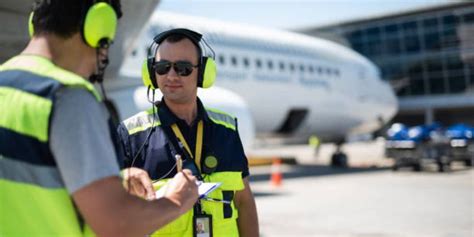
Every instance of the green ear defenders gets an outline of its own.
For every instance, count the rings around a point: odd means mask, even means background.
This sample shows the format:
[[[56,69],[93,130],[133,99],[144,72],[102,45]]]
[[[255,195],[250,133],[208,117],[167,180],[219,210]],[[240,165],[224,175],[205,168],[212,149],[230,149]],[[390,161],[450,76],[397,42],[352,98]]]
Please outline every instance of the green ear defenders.
[[[172,29],[161,33],[154,37],[151,45],[149,46],[147,59],[145,59],[142,65],[142,78],[144,85],[148,88],[154,89],[158,89],[158,85],[156,79],[155,73],[153,69],[153,63],[156,61],[155,56],[159,45],[167,38],[172,35],[180,34],[184,36],[190,40],[198,47],[199,53],[199,58],[198,75],[197,86],[204,88],[210,88],[214,83],[217,73],[216,64],[214,60],[214,53],[212,49],[202,37],[202,35],[194,31],[187,29],[181,28],[176,29]],[[208,47],[212,53],[212,56],[203,56],[203,50],[200,44],[203,41]]]
[[[111,44],[114,39],[116,31],[117,25],[117,16],[115,10],[108,3],[104,2],[97,2],[90,7],[85,14],[83,20],[81,33],[84,40],[90,47],[97,48],[103,44]],[[33,20],[34,12],[31,12],[29,18],[29,34],[31,38],[34,34]]]
[[[103,43],[111,44],[115,36],[117,25],[117,16],[114,9],[107,3],[103,2],[98,2],[91,6],[88,10],[85,16],[82,30],[82,34],[85,41],[88,45],[94,48],[97,48]]]

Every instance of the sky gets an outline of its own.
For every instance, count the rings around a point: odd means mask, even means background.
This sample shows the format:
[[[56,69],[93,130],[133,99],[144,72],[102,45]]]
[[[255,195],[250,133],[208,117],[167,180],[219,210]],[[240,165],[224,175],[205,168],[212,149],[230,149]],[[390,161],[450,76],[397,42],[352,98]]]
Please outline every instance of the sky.
[[[460,2],[457,0],[272,0],[161,0],[158,6],[158,10],[164,10],[184,14],[211,18],[220,20],[266,27],[285,29],[301,29],[314,26],[319,26],[357,19],[373,16],[408,10],[453,2]]]

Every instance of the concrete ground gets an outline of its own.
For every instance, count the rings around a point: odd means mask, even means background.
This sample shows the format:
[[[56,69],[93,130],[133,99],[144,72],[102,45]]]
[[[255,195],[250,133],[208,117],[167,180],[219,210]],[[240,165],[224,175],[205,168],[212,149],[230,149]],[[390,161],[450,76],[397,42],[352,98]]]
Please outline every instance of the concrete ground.
[[[409,236],[470,237],[474,236],[474,170],[457,163],[449,173],[437,173],[435,167],[428,167],[424,172],[414,172],[410,169],[403,169],[397,172],[390,171],[391,161],[383,157],[383,140],[369,143],[356,143],[345,145],[343,149],[349,156],[351,168],[347,169],[332,168],[328,166],[330,156],[335,147],[331,145],[322,145],[318,156],[314,158],[314,150],[305,146],[277,147],[259,150],[259,155],[279,153],[283,156],[293,156],[297,159],[298,165],[282,165],[283,181],[281,187],[275,187],[270,184],[271,166],[251,167],[251,186],[256,198],[261,236],[326,236],[389,237]]]

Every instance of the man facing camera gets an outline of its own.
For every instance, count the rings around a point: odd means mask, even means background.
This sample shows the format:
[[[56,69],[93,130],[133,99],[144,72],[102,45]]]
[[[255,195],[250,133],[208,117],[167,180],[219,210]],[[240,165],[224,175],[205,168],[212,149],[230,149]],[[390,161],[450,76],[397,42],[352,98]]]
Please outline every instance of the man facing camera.
[[[155,236],[196,236],[198,223],[209,223],[209,236],[258,236],[258,221],[255,203],[248,181],[248,164],[239,135],[236,118],[223,112],[205,107],[197,96],[197,87],[209,88],[214,82],[217,69],[212,58],[204,55],[202,34],[186,29],[172,29],[156,36],[149,48],[149,55],[143,66],[143,80],[149,90],[160,89],[163,95],[161,102],[153,104],[151,109],[140,113],[122,122],[118,129],[125,165],[129,167],[139,167],[147,171],[157,187],[166,184],[167,180],[183,168],[189,168],[198,179],[204,182],[222,183],[220,187],[198,202],[194,208],[164,228],[154,233]]]

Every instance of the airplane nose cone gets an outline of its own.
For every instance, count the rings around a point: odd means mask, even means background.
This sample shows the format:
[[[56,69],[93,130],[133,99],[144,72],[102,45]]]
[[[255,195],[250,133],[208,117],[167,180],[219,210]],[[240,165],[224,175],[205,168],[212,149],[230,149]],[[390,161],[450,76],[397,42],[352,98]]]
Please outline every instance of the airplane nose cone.
[[[384,94],[384,112],[382,116],[382,117],[386,123],[387,122],[391,120],[396,114],[398,110],[398,99],[393,89],[389,84],[384,82],[385,93]]]

